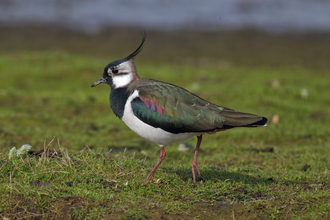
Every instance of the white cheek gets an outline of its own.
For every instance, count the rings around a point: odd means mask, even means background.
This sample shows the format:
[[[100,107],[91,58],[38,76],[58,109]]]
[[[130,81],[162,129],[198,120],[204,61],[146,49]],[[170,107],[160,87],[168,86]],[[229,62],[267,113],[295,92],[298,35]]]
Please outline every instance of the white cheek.
[[[123,75],[113,76],[113,84],[115,87],[116,88],[125,87],[131,82],[133,77],[132,78],[132,74],[127,74]]]

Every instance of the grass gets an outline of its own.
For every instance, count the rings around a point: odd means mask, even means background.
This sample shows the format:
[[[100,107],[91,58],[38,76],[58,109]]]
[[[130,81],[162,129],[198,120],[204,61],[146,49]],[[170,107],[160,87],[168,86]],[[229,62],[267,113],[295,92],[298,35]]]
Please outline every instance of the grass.
[[[110,61],[123,57],[131,52],[140,41],[131,39],[132,48],[122,51],[117,48],[108,56],[99,56],[93,51],[96,39],[116,38],[116,34],[106,32],[97,36],[78,36],[74,33],[67,33],[67,46],[61,37],[48,45],[42,40],[30,44],[31,38],[10,37],[0,49],[0,103],[0,171],[0,214],[2,218],[67,219],[161,219],[324,219],[329,218],[330,160],[329,95],[329,65],[322,57],[328,55],[326,36],[305,37],[281,36],[276,37],[255,33],[224,33],[221,41],[209,33],[165,33],[169,41],[158,41],[159,34],[151,32],[144,51],[135,60],[140,76],[166,81],[183,87],[212,102],[241,111],[254,113],[269,118],[268,126],[256,129],[238,129],[204,136],[199,157],[200,176],[196,185],[192,184],[190,164],[192,160],[196,138],[185,141],[190,147],[188,151],[181,152],[176,149],[179,143],[166,147],[167,155],[151,182],[144,184],[138,182],[148,174],[158,158],[160,148],[144,141],[126,127],[110,110],[108,101],[109,87],[102,85],[92,89],[89,85],[101,76],[102,68]],[[7,154],[12,147],[19,147],[28,142],[36,151],[45,148],[60,150],[61,156],[53,158],[29,156],[10,160]],[[164,44],[164,61],[156,57],[148,45],[150,39],[150,45]],[[188,54],[183,46],[190,46],[189,42],[204,37],[209,41],[200,41],[191,47],[192,54]],[[211,46],[218,42],[221,49],[219,57],[212,56],[217,52]],[[177,51],[169,50],[167,45],[182,45]],[[263,57],[261,48],[269,48],[269,53]],[[278,123],[271,122],[274,115],[279,115]],[[37,37],[48,34],[39,30]],[[10,35],[12,30],[6,30],[3,35]],[[119,31],[118,36],[126,36],[124,31]],[[242,45],[242,51],[232,45]],[[228,58],[224,61],[223,53],[228,53]],[[247,60],[241,60],[244,54]]]

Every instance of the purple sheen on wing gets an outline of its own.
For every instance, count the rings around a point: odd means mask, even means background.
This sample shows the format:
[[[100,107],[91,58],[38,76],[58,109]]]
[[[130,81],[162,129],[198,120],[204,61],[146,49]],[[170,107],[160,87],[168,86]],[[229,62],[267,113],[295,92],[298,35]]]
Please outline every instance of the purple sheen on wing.
[[[163,115],[163,110],[161,106],[157,106],[157,112],[162,115]]]
[[[151,101],[153,100],[148,100],[141,97],[140,98],[140,99],[144,104],[146,108],[150,110],[150,109],[155,112],[157,111],[159,114],[163,115],[164,112],[161,106],[158,106]]]
[[[140,96],[140,100],[143,102],[147,109],[150,109],[150,105],[149,101],[141,97]]]
[[[151,105],[150,107],[151,104],[149,100],[145,100],[145,102],[144,103],[148,110],[149,108],[150,110]]]
[[[141,97],[139,97],[142,102],[145,103],[146,99],[145,99]]]
[[[155,104],[151,102],[151,110],[155,112],[156,112],[157,107],[156,106]]]

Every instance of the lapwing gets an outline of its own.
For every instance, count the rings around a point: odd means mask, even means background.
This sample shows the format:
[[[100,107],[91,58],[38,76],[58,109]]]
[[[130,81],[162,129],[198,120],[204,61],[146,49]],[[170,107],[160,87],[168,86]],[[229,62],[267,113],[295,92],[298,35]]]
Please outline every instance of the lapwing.
[[[196,183],[196,170],[200,176],[200,171],[197,164],[197,158],[202,140],[202,136],[207,133],[213,133],[239,127],[260,127],[266,124],[267,118],[251,114],[240,112],[211,103],[205,100],[181,87],[168,83],[152,79],[139,77],[135,66],[133,62],[134,57],[141,51],[146,38],[146,32],[144,32],[141,44],[134,52],[125,58],[113,61],[106,65],[101,77],[90,86],[93,87],[103,83],[108,84],[111,88],[109,99],[110,106],[114,114],[118,117],[133,131],[138,135],[146,140],[160,146],[160,154],[157,162],[147,177],[140,182],[149,181],[165,157],[165,146],[197,136],[197,142],[195,152],[191,166],[193,178],[193,182]]]

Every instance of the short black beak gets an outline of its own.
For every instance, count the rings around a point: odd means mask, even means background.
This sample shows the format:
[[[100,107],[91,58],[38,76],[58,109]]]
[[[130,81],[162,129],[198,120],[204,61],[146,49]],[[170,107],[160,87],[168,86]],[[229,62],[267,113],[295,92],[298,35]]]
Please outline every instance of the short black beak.
[[[102,77],[100,78],[91,85],[91,87],[94,87],[102,83],[105,83],[106,81],[106,79]]]

